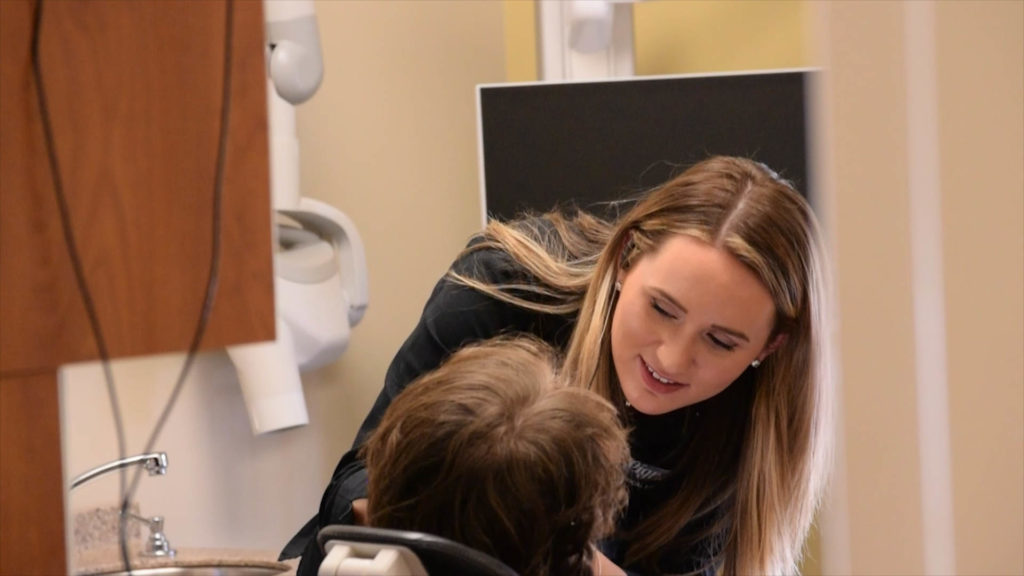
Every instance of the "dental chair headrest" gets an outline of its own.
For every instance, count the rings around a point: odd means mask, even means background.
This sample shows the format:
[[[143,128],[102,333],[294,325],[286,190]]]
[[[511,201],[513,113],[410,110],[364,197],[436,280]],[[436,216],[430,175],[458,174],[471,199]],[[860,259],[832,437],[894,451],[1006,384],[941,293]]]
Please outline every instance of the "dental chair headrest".
[[[517,576],[516,572],[500,561],[484,553],[459,543],[443,538],[425,533],[346,525],[332,525],[322,528],[318,535],[318,544],[327,557],[329,550],[329,543],[348,545],[355,547],[361,545],[377,545],[406,548],[414,553],[429,575],[497,576]]]

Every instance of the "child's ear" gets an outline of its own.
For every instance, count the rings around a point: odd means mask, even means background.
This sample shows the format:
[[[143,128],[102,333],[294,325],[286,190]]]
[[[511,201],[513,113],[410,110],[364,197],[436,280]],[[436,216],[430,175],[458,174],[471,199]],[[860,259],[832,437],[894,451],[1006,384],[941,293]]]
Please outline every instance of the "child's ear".
[[[369,526],[369,519],[368,500],[364,498],[353,500],[352,504],[352,508],[355,524],[361,526]]]

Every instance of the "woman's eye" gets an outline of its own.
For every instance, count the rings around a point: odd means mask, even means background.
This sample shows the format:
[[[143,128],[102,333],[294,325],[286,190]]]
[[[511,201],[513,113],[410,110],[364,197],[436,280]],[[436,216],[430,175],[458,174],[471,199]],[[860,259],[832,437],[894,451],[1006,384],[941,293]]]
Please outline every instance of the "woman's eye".
[[[657,300],[653,299],[651,301],[651,307],[660,315],[668,318],[675,319],[676,317],[665,309],[659,304]]]
[[[733,350],[736,346],[736,344],[722,340],[714,335],[709,333],[709,338],[714,345],[725,350],[729,351]]]

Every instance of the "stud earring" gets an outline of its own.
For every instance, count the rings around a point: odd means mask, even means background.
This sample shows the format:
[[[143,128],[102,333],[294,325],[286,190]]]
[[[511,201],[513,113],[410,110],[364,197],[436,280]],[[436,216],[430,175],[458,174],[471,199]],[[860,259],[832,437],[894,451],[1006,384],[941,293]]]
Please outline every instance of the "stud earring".
[[[761,361],[760,359],[756,359],[751,362],[751,367],[756,368],[757,368],[761,365]]]
[[[614,288],[616,292],[620,292],[622,288],[622,285],[620,281],[616,281],[614,285]]]

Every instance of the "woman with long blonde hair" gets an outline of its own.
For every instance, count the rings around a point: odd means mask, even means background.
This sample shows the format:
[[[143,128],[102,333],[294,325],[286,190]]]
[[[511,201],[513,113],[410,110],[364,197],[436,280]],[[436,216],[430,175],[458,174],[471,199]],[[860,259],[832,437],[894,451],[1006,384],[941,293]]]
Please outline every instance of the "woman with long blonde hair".
[[[342,458],[322,501],[320,511],[286,548],[281,557],[304,553],[298,574],[314,574],[321,554],[307,539],[322,525],[351,522],[352,508],[365,498],[366,471],[356,452],[402,387],[465,344],[509,332],[530,333],[565,351],[565,370],[578,386],[592,389],[615,405],[630,431],[629,502],[613,536],[603,540],[600,552],[629,572],[739,575],[796,573],[803,544],[824,488],[830,464],[831,384],[828,378],[826,278],[819,231],[813,211],[792,186],[763,165],[744,158],[716,157],[703,161],[645,195],[612,224],[581,212],[569,217],[556,212],[506,223],[494,222],[473,239],[432,293],[419,323],[390,366],[384,388],[349,452]]]

